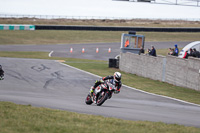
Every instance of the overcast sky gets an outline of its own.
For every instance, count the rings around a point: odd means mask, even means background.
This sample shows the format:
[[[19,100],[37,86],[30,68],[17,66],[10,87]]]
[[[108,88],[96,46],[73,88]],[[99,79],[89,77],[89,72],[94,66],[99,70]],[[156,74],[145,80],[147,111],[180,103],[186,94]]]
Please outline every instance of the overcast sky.
[[[196,20],[200,20],[200,7],[194,6],[185,6],[175,5],[157,4],[145,3],[135,2],[115,1],[109,0],[0,0],[1,3],[0,8],[0,14],[15,14],[38,15],[52,15],[75,16],[97,16],[108,17],[133,18],[139,18],[160,19],[177,19]]]

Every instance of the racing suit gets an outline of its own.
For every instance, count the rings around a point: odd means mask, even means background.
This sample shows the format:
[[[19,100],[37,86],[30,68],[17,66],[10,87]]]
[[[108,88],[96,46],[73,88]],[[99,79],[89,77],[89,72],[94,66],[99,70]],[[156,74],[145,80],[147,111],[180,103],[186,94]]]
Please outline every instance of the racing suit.
[[[114,76],[106,76],[108,77],[104,77],[101,79],[96,81],[93,87],[92,86],[92,90],[89,92],[93,93],[94,89],[101,84],[104,83],[105,80],[109,80],[107,81],[112,84],[115,88],[114,87],[115,91],[114,93],[119,93],[122,85],[121,81],[116,82],[114,79]]]

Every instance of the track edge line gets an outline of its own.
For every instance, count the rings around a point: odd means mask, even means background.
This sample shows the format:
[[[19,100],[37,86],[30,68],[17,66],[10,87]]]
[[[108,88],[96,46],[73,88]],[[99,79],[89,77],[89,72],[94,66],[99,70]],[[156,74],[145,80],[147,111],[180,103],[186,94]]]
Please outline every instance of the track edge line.
[[[166,96],[152,93],[137,89],[123,84],[122,86],[126,87],[130,89],[134,90],[147,94],[155,96],[157,96],[169,99],[180,102],[192,105],[200,107],[200,105],[198,104],[193,103],[178,99]],[[83,72],[96,77],[100,78],[102,77],[94,74],[80,69],[69,65],[67,64],[65,64],[61,62],[55,61],[61,64],[62,65],[66,66],[70,68],[75,69],[79,71]]]

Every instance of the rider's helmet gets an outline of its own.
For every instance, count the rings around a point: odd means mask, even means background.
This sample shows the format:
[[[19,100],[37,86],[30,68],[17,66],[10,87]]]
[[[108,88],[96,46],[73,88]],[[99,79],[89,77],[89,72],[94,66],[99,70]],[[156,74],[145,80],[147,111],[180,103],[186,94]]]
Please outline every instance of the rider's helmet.
[[[115,82],[119,82],[121,79],[121,73],[119,72],[115,72],[114,74],[114,78]]]

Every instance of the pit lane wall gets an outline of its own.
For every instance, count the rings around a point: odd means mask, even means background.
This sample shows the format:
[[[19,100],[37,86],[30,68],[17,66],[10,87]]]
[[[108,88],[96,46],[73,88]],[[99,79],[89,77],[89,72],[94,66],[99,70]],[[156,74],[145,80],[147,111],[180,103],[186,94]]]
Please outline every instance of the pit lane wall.
[[[146,55],[139,55],[131,53],[120,53],[121,57],[119,63],[119,69],[125,72],[135,74],[144,77],[169,83],[174,85],[188,88],[193,89],[200,91],[200,58],[194,58],[184,59],[173,56],[160,56],[154,57]]]

